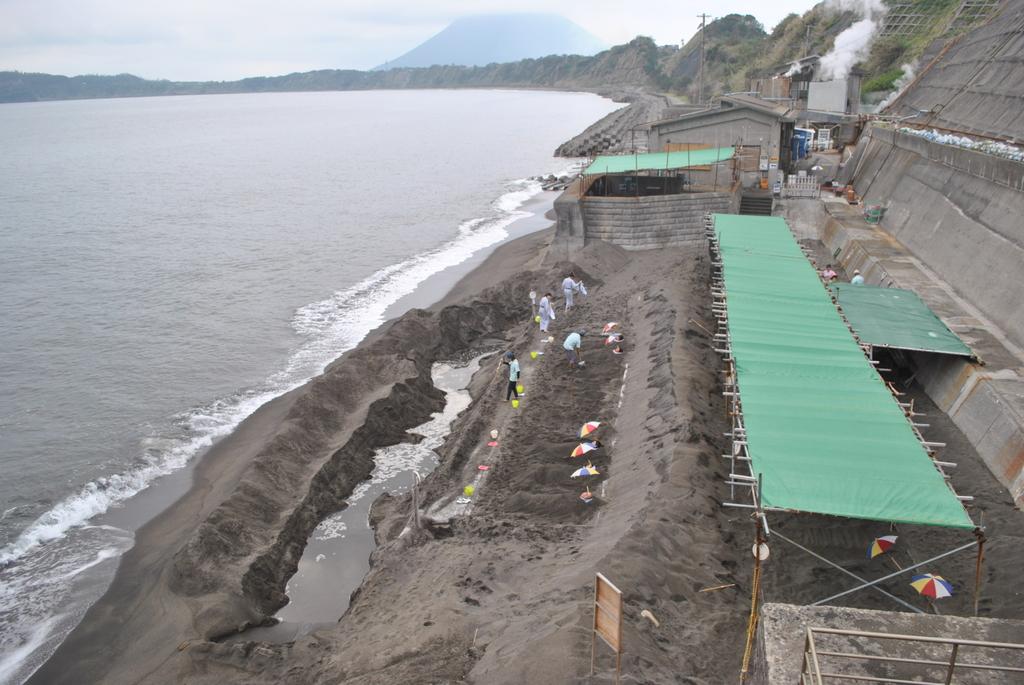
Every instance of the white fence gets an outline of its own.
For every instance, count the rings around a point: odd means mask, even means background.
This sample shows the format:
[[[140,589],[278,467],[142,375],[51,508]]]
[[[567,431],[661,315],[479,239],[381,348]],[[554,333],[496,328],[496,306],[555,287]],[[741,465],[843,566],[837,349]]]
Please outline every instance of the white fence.
[[[784,197],[793,198],[816,198],[820,196],[820,185],[816,176],[812,175],[804,175],[792,174],[787,176],[783,189],[783,193]]]

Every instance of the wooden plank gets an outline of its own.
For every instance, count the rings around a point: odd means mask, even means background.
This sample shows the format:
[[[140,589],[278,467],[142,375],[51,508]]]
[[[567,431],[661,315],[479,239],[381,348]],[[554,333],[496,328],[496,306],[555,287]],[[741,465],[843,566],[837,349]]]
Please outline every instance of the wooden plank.
[[[621,653],[622,611],[622,592],[601,574],[597,573],[595,581],[595,605],[594,632],[617,653]]]

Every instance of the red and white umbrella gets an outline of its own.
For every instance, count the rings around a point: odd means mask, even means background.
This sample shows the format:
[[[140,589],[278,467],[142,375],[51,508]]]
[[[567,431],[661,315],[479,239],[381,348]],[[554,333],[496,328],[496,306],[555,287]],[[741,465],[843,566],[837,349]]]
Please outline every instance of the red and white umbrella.
[[[574,457],[584,456],[583,455],[600,447],[600,442],[586,441],[579,444],[572,452],[570,456]]]
[[[868,556],[870,560],[889,551],[895,544],[898,538],[894,535],[887,535],[874,539],[868,551]]]

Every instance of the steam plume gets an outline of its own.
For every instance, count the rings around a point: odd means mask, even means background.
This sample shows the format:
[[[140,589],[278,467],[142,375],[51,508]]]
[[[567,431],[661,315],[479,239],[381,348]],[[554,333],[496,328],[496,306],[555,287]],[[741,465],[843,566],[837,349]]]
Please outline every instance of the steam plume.
[[[894,82],[894,91],[879,104],[877,112],[881,112],[890,105],[900,96],[915,77],[916,64],[902,64],[903,74]]]
[[[823,79],[842,79],[848,76],[853,65],[867,57],[874,37],[883,22],[886,8],[880,0],[827,0],[826,6],[836,11],[853,11],[864,17],[836,36],[833,49],[821,59],[819,77]]]

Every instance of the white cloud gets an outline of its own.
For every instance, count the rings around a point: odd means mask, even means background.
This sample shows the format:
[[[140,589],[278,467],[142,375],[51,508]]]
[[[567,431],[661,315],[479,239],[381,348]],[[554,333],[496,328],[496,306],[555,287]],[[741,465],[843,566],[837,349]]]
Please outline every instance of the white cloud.
[[[736,0],[723,0],[710,6],[667,1],[638,4],[614,0],[381,0],[274,0],[0,0],[0,68],[65,74],[130,72],[149,78],[190,79],[229,79],[323,68],[369,68],[397,56],[436,33],[457,17],[475,13],[528,11],[561,13],[610,44],[622,43],[639,34],[652,36],[659,44],[677,43],[692,36],[700,23],[696,15],[705,10],[719,17],[732,12],[751,13],[750,5]],[[752,10],[768,29],[790,12],[803,12],[813,4],[812,0],[785,0]]]

